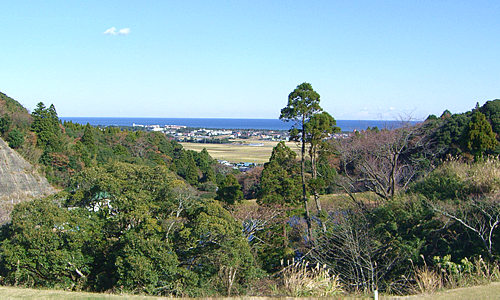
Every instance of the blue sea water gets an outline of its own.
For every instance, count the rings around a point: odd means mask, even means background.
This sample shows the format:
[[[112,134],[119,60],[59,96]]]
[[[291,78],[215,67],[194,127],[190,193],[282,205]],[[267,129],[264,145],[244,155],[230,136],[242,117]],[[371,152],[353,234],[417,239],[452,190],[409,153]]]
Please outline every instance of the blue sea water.
[[[284,122],[278,119],[241,119],[219,118],[121,118],[99,117],[61,117],[61,121],[71,121],[76,123],[106,126],[132,126],[133,124],[150,125],[181,125],[189,127],[202,128],[235,129],[257,129],[280,130],[289,130],[293,124],[289,122]],[[380,129],[384,128],[391,129],[399,127],[403,124],[399,121],[379,120],[337,120],[337,125],[343,131],[364,130],[370,127],[376,126]]]

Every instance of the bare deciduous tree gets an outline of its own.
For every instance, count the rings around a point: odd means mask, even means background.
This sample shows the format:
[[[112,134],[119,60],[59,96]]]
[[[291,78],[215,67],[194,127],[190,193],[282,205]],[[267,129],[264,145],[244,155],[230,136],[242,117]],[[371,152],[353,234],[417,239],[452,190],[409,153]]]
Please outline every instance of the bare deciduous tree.
[[[408,125],[392,130],[383,130],[378,132],[369,130],[356,134],[350,138],[337,141],[336,147],[340,157],[340,164],[342,173],[349,180],[342,185],[346,191],[356,191],[360,188],[374,192],[383,199],[392,198],[397,191],[406,187],[423,168],[421,163],[430,157],[432,153],[428,151],[430,142],[429,135],[424,133],[421,125]]]
[[[399,262],[405,259],[400,252],[395,253],[391,251],[391,246],[380,242],[377,238],[376,234],[371,226],[369,221],[362,211],[356,211],[346,210],[338,212],[331,217],[327,225],[328,231],[317,239],[315,246],[310,253],[312,259],[331,268],[335,274],[339,275],[345,286],[352,290],[366,292],[378,290],[380,280],[390,272],[395,266]]]
[[[472,232],[482,241],[483,245],[487,251],[490,258],[493,256],[492,251],[494,247],[494,241],[493,237],[496,228],[498,228],[500,224],[500,195],[496,194],[496,195],[481,197],[473,197],[465,201],[461,201],[457,204],[450,204],[446,205],[429,201],[429,203],[435,211],[459,223]]]

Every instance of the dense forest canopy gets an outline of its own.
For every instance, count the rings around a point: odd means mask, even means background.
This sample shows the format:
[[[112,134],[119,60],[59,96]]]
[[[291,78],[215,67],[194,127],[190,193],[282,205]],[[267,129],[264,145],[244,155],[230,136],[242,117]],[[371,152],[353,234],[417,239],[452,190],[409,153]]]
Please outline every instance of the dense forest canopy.
[[[500,245],[498,226],[500,222],[500,100],[493,100],[464,113],[456,114],[446,111],[439,117],[432,115],[418,125],[407,124],[395,130],[371,128],[335,140],[331,137],[338,129],[334,117],[321,109],[319,94],[306,82],[291,91],[280,118],[294,122],[289,143],[299,143],[301,150],[298,156],[283,140],[276,145],[268,162],[244,174],[219,164],[205,150],[198,152],[185,150],[180,144],[161,133],[110,127],[96,127],[60,121],[55,107],[40,102],[31,114],[14,100],[0,93],[0,136],[29,161],[39,166],[50,182],[61,190],[52,197],[17,204],[9,222],[0,228],[0,283],[8,285],[182,296],[251,295],[329,296],[352,292],[369,293],[375,289],[398,295],[426,291],[421,276],[425,270],[440,284],[449,287],[500,279],[498,264]]]

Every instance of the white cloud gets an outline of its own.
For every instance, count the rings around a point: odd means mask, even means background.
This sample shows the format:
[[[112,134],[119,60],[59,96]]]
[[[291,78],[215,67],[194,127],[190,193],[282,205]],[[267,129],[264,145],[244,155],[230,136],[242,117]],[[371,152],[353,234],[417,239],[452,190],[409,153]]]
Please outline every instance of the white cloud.
[[[108,35],[113,35],[111,36],[120,35],[128,35],[130,32],[131,31],[130,28],[124,28],[117,30],[117,28],[113,26],[113,27],[110,28],[104,31],[103,34]]]
[[[118,34],[123,35],[128,35],[130,32],[130,28],[123,28],[119,30],[118,33]]]
[[[112,27],[103,32],[103,34],[108,35],[117,35],[117,29],[114,27]]]

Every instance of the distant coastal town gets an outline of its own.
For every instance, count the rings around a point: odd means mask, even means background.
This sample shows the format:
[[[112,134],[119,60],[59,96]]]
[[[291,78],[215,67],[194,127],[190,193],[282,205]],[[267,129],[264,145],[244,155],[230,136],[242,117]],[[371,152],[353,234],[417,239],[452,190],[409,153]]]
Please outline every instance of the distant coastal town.
[[[133,128],[140,128],[146,131],[162,132],[180,142],[205,143],[217,143],[215,144],[232,143],[236,139],[248,139],[260,141],[289,141],[290,138],[287,130],[276,130],[254,129],[218,129],[196,128],[179,125],[146,125],[133,123]],[[352,133],[343,132],[333,134],[330,138],[336,139],[349,137]],[[249,144],[253,146],[262,146],[258,144]]]

